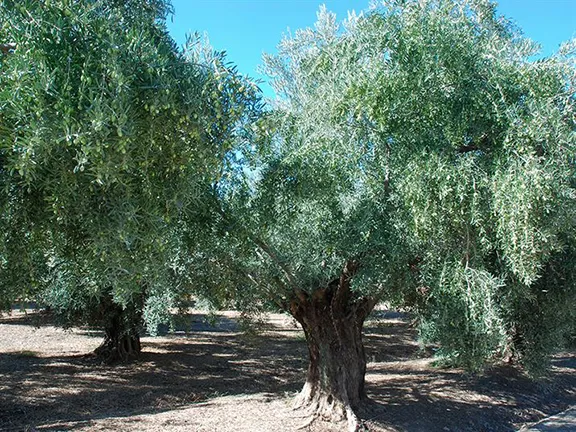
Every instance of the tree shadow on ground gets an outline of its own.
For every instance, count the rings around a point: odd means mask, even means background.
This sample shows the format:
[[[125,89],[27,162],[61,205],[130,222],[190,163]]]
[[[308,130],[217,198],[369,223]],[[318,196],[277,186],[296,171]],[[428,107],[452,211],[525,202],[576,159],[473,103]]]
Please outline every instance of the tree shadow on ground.
[[[29,308],[25,309],[21,309],[14,307],[11,312],[0,312],[0,324],[7,325],[21,325],[35,327],[54,324],[54,319],[52,315],[45,310],[41,309],[35,309]]]
[[[517,366],[507,365],[496,366],[479,375],[473,375],[459,369],[444,369],[433,367],[430,353],[419,349],[415,342],[413,331],[401,324],[394,324],[399,327],[391,333],[377,334],[367,332],[367,353],[372,352],[376,361],[369,364],[367,375],[367,391],[371,401],[364,415],[367,426],[376,425],[387,430],[418,432],[442,432],[446,431],[479,432],[516,431],[520,424],[536,421],[545,416],[559,412],[576,403],[576,363],[574,354],[558,355],[553,359],[551,373],[548,378],[537,381],[530,379]]]
[[[267,335],[248,337],[237,331],[231,332],[230,328],[237,327],[229,319],[220,318],[215,327],[197,313],[191,319],[185,334],[177,328],[176,335],[157,338],[145,338],[143,352],[138,361],[110,366],[102,364],[94,355],[80,355],[44,356],[37,352],[0,353],[0,430],[26,430],[32,427],[58,431],[58,422],[79,422],[101,418],[118,417],[160,412],[209,400],[217,396],[261,393],[280,394],[296,391],[302,383],[306,361],[306,347],[302,338]],[[90,329],[76,333],[94,336]],[[23,325],[30,324],[27,317]]]
[[[298,391],[303,383],[307,364],[307,347],[301,334],[288,326],[270,326],[265,333],[250,338],[230,329],[235,326],[224,319],[221,327],[207,327],[202,316],[192,316],[188,327],[171,336],[144,339],[144,350],[138,362],[107,366],[91,355],[42,356],[40,352],[0,353],[0,431],[34,430],[62,430],[62,424],[67,423],[66,430],[83,427],[83,422],[99,419],[155,413],[200,403],[209,404],[214,397],[264,393],[277,398]],[[506,366],[496,368],[479,377],[467,375],[458,370],[439,370],[431,367],[429,353],[419,348],[414,330],[399,316],[389,321],[369,321],[365,334],[366,350],[368,362],[367,389],[372,402],[364,417],[369,428],[416,432],[421,431],[510,431],[516,424],[537,419],[544,414],[553,413],[576,401],[576,377],[573,356],[557,357],[551,378],[543,382],[534,382],[522,375],[517,368]]]

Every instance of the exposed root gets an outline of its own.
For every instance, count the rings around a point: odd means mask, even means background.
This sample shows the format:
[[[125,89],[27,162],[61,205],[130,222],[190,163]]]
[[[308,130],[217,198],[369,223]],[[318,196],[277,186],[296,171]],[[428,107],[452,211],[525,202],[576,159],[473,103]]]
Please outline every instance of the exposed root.
[[[344,408],[346,409],[346,413],[348,428],[348,432],[354,432],[358,431],[361,423],[360,422],[357,416],[349,405],[348,405]]]
[[[355,432],[359,430],[361,422],[350,404],[344,402],[330,394],[326,394],[315,391],[310,383],[306,383],[302,391],[296,398],[292,409],[302,409],[306,411],[310,417],[308,421],[298,428],[299,430],[309,427],[316,419],[320,418],[325,421],[338,422],[346,420],[348,432]]]
[[[293,407],[294,410],[308,408],[310,407],[312,400],[312,396],[314,391],[314,387],[311,383],[307,381],[304,386],[300,393],[298,394],[294,400]]]
[[[296,430],[300,430],[308,428],[318,417],[316,415],[312,415],[312,417],[311,415],[308,421],[307,421],[302,425],[297,427]]]
[[[135,359],[139,356],[141,348],[139,339],[137,338],[124,337],[117,340],[106,338],[103,342],[94,352],[105,364],[111,364],[119,362],[123,362]]]

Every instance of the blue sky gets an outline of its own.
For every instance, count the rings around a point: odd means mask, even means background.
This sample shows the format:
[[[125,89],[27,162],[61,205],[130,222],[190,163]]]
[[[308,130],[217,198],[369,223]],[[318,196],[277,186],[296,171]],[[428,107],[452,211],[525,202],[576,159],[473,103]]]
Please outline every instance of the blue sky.
[[[334,11],[339,19],[346,18],[348,10],[361,11],[368,6],[370,0],[172,0],[176,12],[169,22],[169,29],[172,35],[179,44],[184,43],[186,34],[196,31],[207,32],[211,43],[215,49],[227,51],[229,60],[236,64],[241,72],[256,78],[263,78],[257,72],[257,65],[261,64],[262,52],[274,52],[276,46],[288,28],[293,30],[314,25],[317,10],[321,4],[326,4],[328,9]],[[576,0],[500,0],[498,9],[500,13],[512,19],[523,29],[525,34],[542,45],[544,56],[555,52],[561,42],[576,36]],[[264,92],[271,97],[271,90],[263,85]]]

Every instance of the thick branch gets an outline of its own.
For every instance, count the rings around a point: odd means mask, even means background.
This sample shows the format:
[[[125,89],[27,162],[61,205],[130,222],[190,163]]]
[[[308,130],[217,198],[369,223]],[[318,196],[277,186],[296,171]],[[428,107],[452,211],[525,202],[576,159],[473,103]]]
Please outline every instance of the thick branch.
[[[463,144],[457,148],[457,152],[463,154],[471,152],[478,151],[485,152],[490,149],[491,141],[488,134],[484,133],[480,137],[476,139],[472,142],[468,144]]]
[[[462,145],[457,149],[458,153],[466,153],[480,150],[480,148],[474,145]]]
[[[278,265],[278,266],[285,274],[291,286],[295,286],[295,282],[293,277],[290,271],[287,267],[278,256],[276,252],[268,245],[265,242],[249,233],[248,234],[249,239],[255,243],[274,263]]]
[[[341,273],[339,278],[336,292],[332,300],[333,307],[342,307],[349,300],[350,288],[350,284],[351,280],[357,272],[360,266],[358,261],[354,260],[347,260]]]
[[[0,44],[0,51],[5,54],[8,54],[16,49],[16,44],[14,43],[7,43],[3,44]]]
[[[369,297],[361,300],[357,306],[357,325],[361,326],[364,322],[364,321],[372,311],[378,302],[380,300],[376,297]]]
[[[245,233],[246,237],[250,240],[275,263],[285,276],[291,289],[292,289],[300,301],[305,301],[307,298],[307,294],[301,289],[298,286],[295,278],[288,266],[281,260],[276,251],[264,241],[253,234],[243,225],[239,224],[235,220],[231,220],[230,216],[223,211],[218,200],[215,196],[216,209],[225,222],[227,221],[236,225]]]

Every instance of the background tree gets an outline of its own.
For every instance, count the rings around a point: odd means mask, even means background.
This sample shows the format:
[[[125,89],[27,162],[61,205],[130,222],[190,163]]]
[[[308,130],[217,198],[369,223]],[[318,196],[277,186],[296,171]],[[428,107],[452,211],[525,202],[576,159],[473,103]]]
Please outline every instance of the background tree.
[[[222,286],[227,279],[235,296],[252,306],[272,301],[290,313],[303,326],[310,357],[307,380],[298,403],[328,418],[347,417],[352,431],[358,426],[355,412],[365,400],[364,379],[366,363],[362,341],[362,323],[379,300],[414,310],[424,340],[439,342],[444,360],[476,369],[505,353],[512,353],[536,372],[547,354],[563,344],[574,330],[576,293],[572,260],[575,252],[575,97],[574,43],[564,45],[556,56],[534,61],[538,48],[508,21],[495,15],[495,4],[481,0],[427,1],[386,1],[360,16],[351,16],[339,27],[334,15],[321,8],[315,28],[300,30],[280,42],[277,55],[265,56],[266,69],[273,80],[278,96],[274,109],[255,126],[258,146],[242,145],[244,171],[236,169],[220,187],[220,241],[206,261],[213,268],[213,285]]]
[[[29,289],[32,282],[44,301],[67,323],[88,322],[101,324],[107,333],[100,351],[107,359],[127,358],[140,352],[139,334],[144,318],[152,331],[174,303],[178,291],[172,259],[176,246],[177,221],[185,217],[198,228],[203,220],[204,199],[219,174],[237,124],[253,102],[255,89],[245,90],[244,80],[226,64],[223,56],[204,48],[201,39],[191,39],[186,52],[178,49],[166,30],[165,21],[171,6],[166,0],[134,1],[36,1],[1,2],[2,26],[0,40],[15,44],[14,54],[2,56],[0,83],[0,144],[5,212],[2,222],[7,229],[2,258],[3,291]],[[18,287],[13,283],[17,271]],[[25,242],[14,241],[21,235]]]

